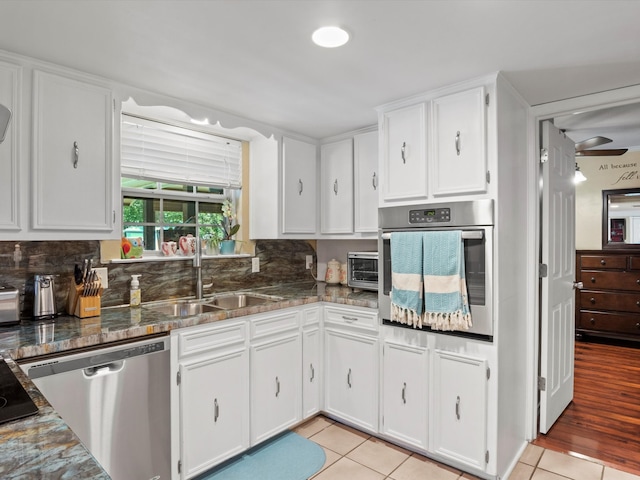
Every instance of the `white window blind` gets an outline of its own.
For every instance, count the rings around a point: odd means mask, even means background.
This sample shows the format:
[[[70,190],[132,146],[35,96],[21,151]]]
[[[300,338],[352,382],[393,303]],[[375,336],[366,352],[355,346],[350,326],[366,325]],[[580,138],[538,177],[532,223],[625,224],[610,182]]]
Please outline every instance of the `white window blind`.
[[[121,176],[160,182],[231,188],[241,188],[242,170],[242,147],[240,142],[209,134],[126,115],[122,115],[121,144]]]

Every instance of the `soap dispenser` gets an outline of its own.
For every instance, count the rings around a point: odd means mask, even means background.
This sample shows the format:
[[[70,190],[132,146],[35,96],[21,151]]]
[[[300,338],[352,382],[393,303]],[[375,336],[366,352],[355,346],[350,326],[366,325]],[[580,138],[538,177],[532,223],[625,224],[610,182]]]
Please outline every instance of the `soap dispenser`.
[[[138,278],[142,275],[138,274],[136,275],[131,275],[132,278],[130,288],[130,307],[136,307],[140,306],[141,302],[141,292]]]

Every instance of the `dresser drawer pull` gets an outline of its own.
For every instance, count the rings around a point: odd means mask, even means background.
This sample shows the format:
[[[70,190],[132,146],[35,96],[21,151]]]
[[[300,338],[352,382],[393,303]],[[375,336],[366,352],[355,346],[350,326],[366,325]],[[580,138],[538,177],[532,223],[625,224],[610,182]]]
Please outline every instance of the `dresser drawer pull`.
[[[636,280],[636,282],[639,286],[640,284],[640,279]]]
[[[636,323],[636,328],[639,329],[640,329],[640,323]]]
[[[593,304],[595,304],[595,298],[591,297],[590,299],[590,303]],[[640,304],[640,302],[636,302],[639,304]]]
[[[351,317],[343,315],[342,318],[344,320],[348,322],[354,322],[358,321],[358,317]]]
[[[640,307],[640,301],[638,301],[637,300],[636,305]]]
[[[600,264],[604,266],[605,264],[606,266],[606,261],[603,259],[601,259],[600,262]]]
[[[595,320],[594,318],[590,318],[590,321],[591,325],[595,325]]]
[[[590,279],[592,283],[595,283],[596,281],[595,277],[591,277],[591,279]]]

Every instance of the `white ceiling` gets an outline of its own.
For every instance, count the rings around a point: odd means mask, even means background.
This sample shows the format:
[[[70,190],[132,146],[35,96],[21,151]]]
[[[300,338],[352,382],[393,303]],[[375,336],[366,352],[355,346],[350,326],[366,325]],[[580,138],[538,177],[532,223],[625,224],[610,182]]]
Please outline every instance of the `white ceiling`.
[[[152,91],[188,100],[315,138],[324,138],[377,123],[374,107],[385,103],[500,70],[531,105],[539,104],[640,83],[640,1],[632,0],[493,0],[212,0],[206,1],[110,0],[0,0],[0,49],[64,65]],[[350,31],[351,41],[340,49],[323,49],[310,42],[311,31],[324,24],[337,24]]]

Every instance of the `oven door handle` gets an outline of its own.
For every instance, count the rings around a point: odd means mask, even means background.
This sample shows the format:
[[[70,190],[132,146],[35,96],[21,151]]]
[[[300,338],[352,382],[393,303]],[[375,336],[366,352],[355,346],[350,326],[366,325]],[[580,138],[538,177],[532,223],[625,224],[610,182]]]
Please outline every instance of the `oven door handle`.
[[[482,230],[469,230],[467,231],[462,231],[462,239],[483,239],[484,237],[484,231]],[[383,233],[381,236],[382,240],[388,240],[392,237],[390,233]]]

